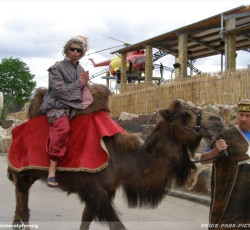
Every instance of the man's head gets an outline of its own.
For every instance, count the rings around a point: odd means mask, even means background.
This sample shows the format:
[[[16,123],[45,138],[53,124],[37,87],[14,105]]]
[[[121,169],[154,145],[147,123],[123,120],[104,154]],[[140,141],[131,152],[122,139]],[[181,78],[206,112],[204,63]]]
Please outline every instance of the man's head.
[[[76,36],[69,39],[65,44],[63,50],[63,55],[67,57],[71,56],[69,55],[75,52],[78,53],[79,59],[83,57],[85,54],[88,48],[88,41],[87,37],[80,36]]]
[[[244,131],[249,131],[250,133],[250,100],[243,100],[238,103],[238,122],[239,128],[243,130]]]

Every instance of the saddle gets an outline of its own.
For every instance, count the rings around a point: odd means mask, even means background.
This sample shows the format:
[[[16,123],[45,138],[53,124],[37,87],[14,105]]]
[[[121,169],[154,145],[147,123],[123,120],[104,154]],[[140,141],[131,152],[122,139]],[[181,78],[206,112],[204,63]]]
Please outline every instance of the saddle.
[[[108,166],[109,156],[103,140],[104,137],[110,137],[119,133],[126,133],[109,115],[106,111],[99,111],[94,113],[77,116],[70,121],[70,130],[67,151],[63,160],[58,163],[57,171],[74,171],[97,172],[104,169]],[[16,127],[12,131],[12,142],[9,149],[8,158],[9,166],[15,171],[21,171],[29,169],[35,169],[48,170],[50,160],[46,151],[46,146],[49,130],[49,124],[46,115],[42,115],[33,118],[22,124]]]

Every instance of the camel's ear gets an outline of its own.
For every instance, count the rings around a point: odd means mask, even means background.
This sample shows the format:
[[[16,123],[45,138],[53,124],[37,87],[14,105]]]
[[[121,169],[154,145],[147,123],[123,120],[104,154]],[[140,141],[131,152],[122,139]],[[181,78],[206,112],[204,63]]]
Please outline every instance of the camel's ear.
[[[166,108],[168,109],[159,110],[159,113],[165,120],[170,121],[172,120],[173,115],[181,106],[182,101],[178,99],[174,99],[176,100],[172,100],[168,107]]]
[[[166,120],[169,121],[171,116],[171,115],[170,111],[166,109],[163,109],[158,111],[161,116]]]

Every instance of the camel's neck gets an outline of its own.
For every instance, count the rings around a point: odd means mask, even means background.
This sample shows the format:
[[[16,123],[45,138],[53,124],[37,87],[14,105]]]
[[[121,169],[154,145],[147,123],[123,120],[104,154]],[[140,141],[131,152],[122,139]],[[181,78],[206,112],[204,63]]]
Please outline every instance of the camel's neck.
[[[154,183],[165,183],[166,177],[171,173],[173,165],[176,165],[175,158],[172,154],[173,150],[175,152],[182,150],[178,147],[175,151],[173,148],[174,144],[172,140],[167,140],[167,136],[163,135],[158,131],[153,132],[149,139],[135,149],[121,153],[119,151],[119,164],[120,172],[123,178],[123,180],[126,184],[130,184],[130,181],[133,180],[137,181],[137,186],[144,186],[145,183],[148,186],[153,186]]]
[[[157,206],[166,194],[166,189],[171,177],[170,170],[171,166],[170,164],[170,160],[160,153],[159,148],[160,143],[156,142],[156,144],[149,150],[145,144],[140,147],[137,152],[131,152],[127,157],[123,159],[121,175],[122,175],[121,185],[127,198],[128,204],[132,207],[145,205],[146,206],[153,207]]]

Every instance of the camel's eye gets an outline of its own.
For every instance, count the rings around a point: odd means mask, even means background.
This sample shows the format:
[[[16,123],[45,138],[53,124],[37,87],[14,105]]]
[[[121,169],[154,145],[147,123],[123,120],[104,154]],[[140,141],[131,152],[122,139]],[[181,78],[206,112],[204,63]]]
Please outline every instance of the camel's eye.
[[[188,112],[182,112],[179,116],[182,123],[185,124],[190,120],[191,116]]]

